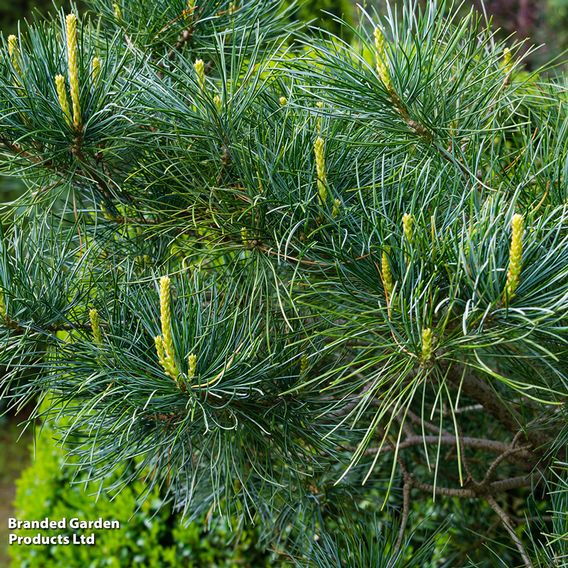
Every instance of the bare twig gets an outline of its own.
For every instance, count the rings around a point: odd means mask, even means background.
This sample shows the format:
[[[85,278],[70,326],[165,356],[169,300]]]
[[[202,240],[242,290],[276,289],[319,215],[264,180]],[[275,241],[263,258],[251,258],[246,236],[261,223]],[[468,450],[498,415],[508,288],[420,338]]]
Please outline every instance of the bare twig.
[[[530,452],[530,446],[522,446],[520,447],[510,447],[495,459],[490,465],[486,473],[484,479],[480,483],[480,485],[485,485],[489,483],[494,475],[499,465],[505,460],[512,457],[515,454]]]
[[[180,35],[179,38],[174,47],[171,48],[168,52],[167,57],[169,60],[173,60],[176,54],[176,52],[181,51],[184,46],[191,41],[193,34],[193,29],[184,29]]]
[[[408,520],[410,509],[410,495],[413,482],[412,478],[404,468],[403,470],[404,483],[403,488],[403,500],[402,517],[397,539],[394,550],[395,550],[395,556],[401,549]]]
[[[425,444],[438,444],[454,446],[457,445],[457,438],[451,435],[433,436],[428,436],[414,435],[406,438],[398,444],[398,448],[402,449]],[[465,437],[460,439],[461,446],[480,449],[493,453],[503,453],[511,448],[508,444],[498,441],[481,438]],[[521,458],[525,459],[533,456],[526,445],[525,446],[518,449],[514,454],[515,458]],[[377,452],[377,448],[369,448],[366,453],[373,454]]]
[[[513,477],[491,483],[486,486],[474,486],[470,488],[452,488],[436,486],[418,481],[413,477],[412,483],[414,487],[423,491],[438,495],[447,496],[452,496],[464,498],[479,498],[504,492],[529,485],[531,481],[531,475]]]
[[[461,365],[453,365],[448,370],[447,376],[449,381],[457,387],[460,388],[465,395],[483,405],[486,411],[490,414],[510,432],[517,435],[523,423],[521,416],[515,407],[501,400],[497,392],[489,385],[487,381],[478,377],[469,369],[465,368]],[[541,432],[536,430],[528,432],[523,431],[523,434],[535,449],[544,446],[549,442],[549,438]]]
[[[532,563],[522,543],[515,532],[510,519],[506,512],[500,507],[493,497],[488,496],[487,501],[491,508],[496,512],[505,528],[518,549],[526,568],[534,568]]]

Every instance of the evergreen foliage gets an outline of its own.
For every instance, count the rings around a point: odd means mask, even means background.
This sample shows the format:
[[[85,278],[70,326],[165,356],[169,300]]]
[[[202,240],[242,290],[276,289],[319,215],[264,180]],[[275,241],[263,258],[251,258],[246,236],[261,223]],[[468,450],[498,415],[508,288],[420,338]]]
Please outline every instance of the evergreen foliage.
[[[293,6],[274,0],[213,1],[91,0],[89,14],[34,22],[5,42],[0,73],[2,172],[25,179],[28,193],[2,213],[12,222],[1,238],[0,269],[3,395],[13,407],[50,395],[54,407],[41,414],[68,417],[60,433],[75,465],[92,481],[111,479],[111,489],[143,485],[142,498],[159,493],[164,503],[191,520],[205,515],[229,519],[236,534],[251,523],[261,527],[263,544],[300,566],[545,566],[566,564],[566,397],[568,390],[568,117],[565,80],[523,72],[518,44],[505,45],[477,14],[444,17],[445,4],[406,2],[383,18],[363,12],[352,42],[294,23]]]

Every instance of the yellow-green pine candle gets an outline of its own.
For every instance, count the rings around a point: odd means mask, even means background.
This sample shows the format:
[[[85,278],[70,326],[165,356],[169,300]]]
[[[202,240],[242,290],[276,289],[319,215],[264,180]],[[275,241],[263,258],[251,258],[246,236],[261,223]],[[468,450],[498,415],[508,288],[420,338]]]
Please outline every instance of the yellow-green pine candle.
[[[228,12],[229,15],[233,15],[237,10],[237,2],[233,1],[229,3]]]
[[[57,75],[55,78],[56,89],[60,106],[65,120],[70,127],[72,124],[71,112],[70,112],[66,89],[65,78],[61,75]]]
[[[513,67],[513,57],[510,49],[509,48],[505,48],[503,52],[503,67],[507,75],[507,76],[511,74]]]
[[[522,265],[524,222],[524,217],[519,214],[515,214],[512,219],[511,225],[512,229],[509,262],[506,285],[506,298],[512,298],[518,286]]]
[[[431,359],[433,351],[433,333],[430,328],[426,328],[422,330],[422,347],[421,351],[422,361],[425,362],[429,361]]]
[[[120,6],[118,3],[114,3],[113,6],[113,12],[116,20],[122,20],[123,16],[122,15],[122,11]]]
[[[286,97],[285,96],[281,96],[279,99],[279,102],[281,106],[283,106],[287,105],[288,101]]]
[[[247,248],[250,244],[250,238],[248,230],[246,227],[242,227],[240,231],[242,244]]]
[[[93,308],[89,311],[89,315],[94,342],[100,345],[104,342],[103,341],[102,334],[100,326],[100,317],[97,310]]]
[[[22,72],[20,65],[20,56],[18,42],[16,35],[10,35],[8,38],[8,51],[12,65],[17,74],[21,76]]]
[[[387,61],[386,52],[386,43],[384,35],[380,28],[376,26],[374,34],[377,64],[376,66],[379,77],[383,83],[388,88],[390,88],[391,82],[389,73],[386,61]]]
[[[188,0],[187,5],[186,11],[185,12],[186,18],[190,23],[192,19],[196,8],[196,0]]]
[[[339,199],[335,199],[333,204],[332,213],[332,218],[336,218],[339,214],[341,210],[341,202]]]
[[[154,337],[156,350],[160,364],[165,368],[166,367],[165,362],[166,357],[164,343],[163,345],[163,340],[162,336],[159,335]]]
[[[325,153],[324,149],[325,145],[323,138],[317,137],[314,146],[314,150],[316,165],[317,181],[317,185],[320,204],[325,204],[327,200],[327,182],[325,158]]]
[[[179,376],[179,372],[175,364],[172,360],[168,358],[166,353],[163,338],[163,336],[155,336],[155,343],[156,349],[158,356],[159,362],[162,367],[167,375],[171,378],[177,383]]]
[[[160,305],[161,325],[164,348],[167,359],[175,366],[175,356],[173,339],[171,313],[171,307],[170,278],[167,276],[163,276],[160,281]]]
[[[0,317],[4,319],[6,319],[7,314],[6,309],[4,294],[1,290],[0,292]]]
[[[220,111],[222,110],[222,100],[220,96],[219,95],[215,95],[213,100],[215,105],[219,112]]]
[[[73,14],[69,14],[66,19],[66,32],[69,80],[73,115],[73,124],[76,129],[80,129],[81,125],[81,115],[79,95],[79,88],[78,54],[77,31],[77,17]]]
[[[172,365],[166,354],[163,338],[162,336],[155,336],[155,345],[158,358],[160,364],[168,376],[176,381],[178,375],[175,371],[175,369]]]
[[[197,364],[197,356],[194,354],[190,354],[188,357],[188,379],[190,379],[194,378],[196,374]]]
[[[196,72],[197,77],[199,86],[202,91],[205,91],[206,80],[205,79],[205,67],[204,63],[202,59],[197,59],[194,64],[194,68]]]
[[[100,76],[101,70],[101,63],[99,58],[98,57],[94,57],[92,61],[92,72],[93,82],[97,82]]]
[[[384,289],[388,296],[390,296],[393,290],[394,286],[392,274],[388,258],[386,251],[383,251],[382,255],[381,264],[381,275]]]
[[[176,381],[180,373],[176,366],[173,340],[171,316],[171,305],[170,282],[169,277],[165,276],[160,279],[160,307],[162,336],[158,336],[155,340],[156,348],[161,365],[169,376]]]
[[[413,230],[413,224],[414,220],[412,215],[405,213],[402,218],[404,236],[408,242],[412,242]]]

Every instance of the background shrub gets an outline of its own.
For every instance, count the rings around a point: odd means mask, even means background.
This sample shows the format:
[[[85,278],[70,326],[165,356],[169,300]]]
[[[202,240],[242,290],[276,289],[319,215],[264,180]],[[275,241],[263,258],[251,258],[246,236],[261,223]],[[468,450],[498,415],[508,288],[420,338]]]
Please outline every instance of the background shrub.
[[[146,500],[139,505],[137,499],[144,489],[142,482],[134,483],[115,496],[109,488],[113,480],[107,480],[103,489],[94,483],[82,483],[65,464],[64,448],[56,442],[54,430],[45,424],[31,449],[34,459],[17,482],[16,518],[23,520],[40,520],[48,517],[52,520],[67,518],[118,520],[121,524],[120,530],[97,530],[96,546],[35,545],[29,546],[13,545],[9,548],[14,565],[22,568],[81,567],[87,568],[124,567],[141,564],[149,567],[176,566],[192,568],[206,567],[279,566],[277,558],[257,547],[257,536],[254,530],[245,530],[236,538],[227,522],[216,523],[208,532],[206,518],[201,518],[187,525],[182,523],[170,507],[164,505],[157,490],[153,490]],[[71,528],[63,531],[40,531],[42,535],[72,534]],[[38,530],[18,530],[17,535],[34,536]]]

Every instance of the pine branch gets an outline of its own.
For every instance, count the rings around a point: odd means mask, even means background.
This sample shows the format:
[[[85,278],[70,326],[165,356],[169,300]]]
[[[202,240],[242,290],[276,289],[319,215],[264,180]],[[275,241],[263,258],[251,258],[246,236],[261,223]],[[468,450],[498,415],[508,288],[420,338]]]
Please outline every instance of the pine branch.
[[[508,444],[494,440],[479,438],[466,437],[459,438],[459,445],[482,450],[493,453],[498,453],[502,454],[510,451],[509,457],[516,453],[516,458],[525,460],[534,456],[529,450],[527,446],[512,449]],[[416,435],[407,437],[398,444],[398,449],[403,449],[426,444],[436,445],[440,444],[444,445],[457,446],[458,439],[454,436],[444,434],[440,436],[426,436]],[[373,449],[368,451],[372,453]]]
[[[492,482],[486,486],[482,487],[478,486],[473,486],[469,488],[452,488],[433,485],[421,482],[412,475],[412,485],[416,488],[433,495],[447,496],[465,498],[484,498],[489,495],[495,495],[520,488],[530,486],[533,480],[532,475],[528,475],[512,477],[497,481]]]

